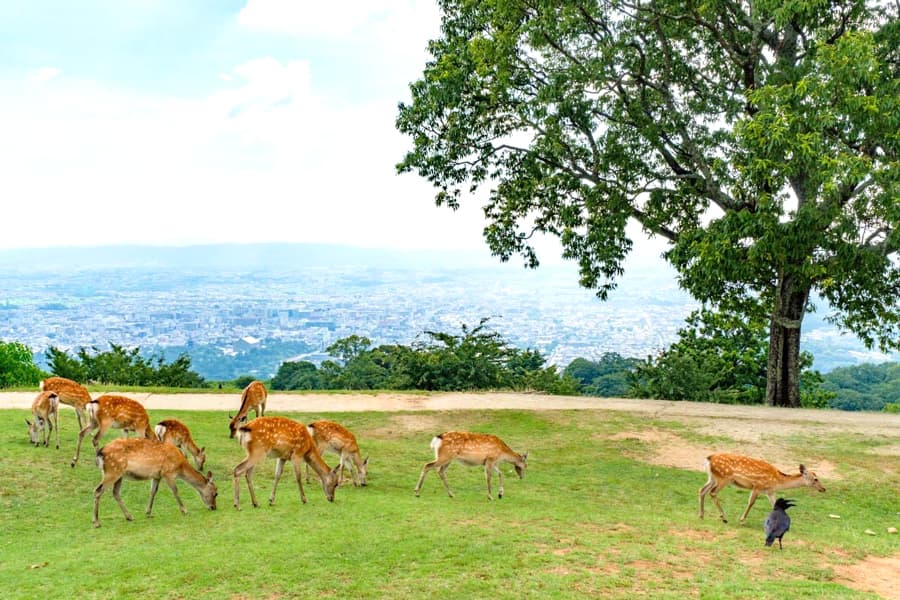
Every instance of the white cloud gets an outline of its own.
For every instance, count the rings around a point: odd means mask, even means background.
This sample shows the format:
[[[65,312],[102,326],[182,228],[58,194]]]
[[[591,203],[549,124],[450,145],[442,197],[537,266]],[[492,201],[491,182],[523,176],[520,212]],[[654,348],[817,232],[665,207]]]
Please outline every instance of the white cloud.
[[[472,203],[457,213],[433,207],[431,185],[414,175],[398,176],[394,168],[409,144],[393,127],[396,105],[385,100],[352,105],[316,95],[308,63],[266,57],[239,63],[215,89],[199,99],[142,95],[71,78],[51,88],[27,89],[0,80],[0,126],[6,141],[0,148],[0,161],[6,174],[0,182],[0,195],[7,199],[0,246],[93,245],[118,243],[293,242],[331,242],[369,246],[483,249],[480,208]]]
[[[298,0],[249,0],[240,12],[237,20],[239,25],[252,29],[275,31],[312,37],[346,37],[360,32],[365,25],[398,19],[402,13],[423,4],[434,6],[433,2],[424,3],[413,0],[334,0],[327,2],[314,2]]]
[[[31,72],[28,77],[28,80],[34,82],[45,82],[57,78],[62,73],[60,69],[55,67],[42,67]]]

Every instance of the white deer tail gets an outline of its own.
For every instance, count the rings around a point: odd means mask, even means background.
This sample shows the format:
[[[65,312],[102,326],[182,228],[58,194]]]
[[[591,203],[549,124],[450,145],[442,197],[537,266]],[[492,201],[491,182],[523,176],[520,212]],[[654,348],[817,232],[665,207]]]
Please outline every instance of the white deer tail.
[[[95,400],[93,400],[86,405],[86,410],[91,421],[96,421],[96,414],[99,407],[99,403]]]
[[[249,443],[251,439],[251,431],[239,427],[237,435],[240,445],[246,449],[246,448]]]
[[[435,436],[431,441],[430,446],[435,452],[436,457],[438,453],[443,441],[440,436]]]
[[[166,426],[161,424],[157,424],[154,429],[155,432],[160,441],[163,441],[166,431]]]
[[[39,388],[42,393],[44,391],[45,381],[46,380],[41,380],[39,384]]]

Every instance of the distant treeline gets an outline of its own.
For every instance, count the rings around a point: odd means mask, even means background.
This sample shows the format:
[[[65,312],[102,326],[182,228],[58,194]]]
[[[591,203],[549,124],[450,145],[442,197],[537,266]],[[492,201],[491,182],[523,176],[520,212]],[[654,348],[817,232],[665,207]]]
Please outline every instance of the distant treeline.
[[[700,311],[689,318],[676,343],[657,355],[645,359],[627,358],[611,351],[597,360],[575,359],[563,370],[549,364],[539,350],[514,348],[498,333],[488,329],[488,318],[471,327],[463,325],[459,334],[425,331],[423,340],[410,345],[381,345],[373,348],[370,339],[356,335],[340,339],[325,350],[333,358],[318,365],[304,360],[282,362],[275,376],[267,382],[272,390],[418,390],[443,391],[513,390],[576,395],[649,398],[749,404],[760,404],[764,401],[766,382],[766,338],[764,330],[748,328],[746,323],[732,322],[717,314]],[[0,387],[35,386],[42,377],[53,374],[87,383],[180,388],[204,388],[222,383],[208,381],[191,369],[191,356],[185,352],[169,362],[161,354],[145,357],[138,348],[129,349],[110,343],[110,350],[80,349],[72,355],[52,346],[47,352],[48,373],[36,366],[28,348],[19,342],[0,342]],[[803,405],[813,407],[828,407],[846,410],[883,410],[900,412],[900,363],[889,363],[838,368],[824,375],[810,368],[812,358],[806,354],[801,375]],[[255,376],[245,375],[229,382],[241,388]]]

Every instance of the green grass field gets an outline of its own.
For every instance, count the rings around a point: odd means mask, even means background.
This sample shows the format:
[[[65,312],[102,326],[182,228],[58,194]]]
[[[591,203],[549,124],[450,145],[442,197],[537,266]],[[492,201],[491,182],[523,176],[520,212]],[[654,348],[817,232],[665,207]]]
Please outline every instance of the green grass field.
[[[757,503],[744,526],[736,525],[748,495],[731,487],[720,495],[731,522],[720,523],[710,502],[705,521],[697,518],[697,490],[706,481],[702,472],[656,466],[641,460],[652,444],[633,439],[610,439],[618,432],[656,428],[720,450],[729,440],[707,436],[680,422],[662,422],[604,411],[477,411],[410,413],[290,414],[297,419],[334,418],[354,431],[364,454],[370,455],[368,488],[341,487],[330,505],[315,479],[305,488],[310,503],[302,506],[292,474],[287,468],[274,507],[267,504],[275,463],[270,459],[258,467],[254,479],[261,507],[253,508],[242,480],[242,511],[234,511],[231,470],[245,455],[235,440],[229,439],[225,412],[150,411],[152,423],[174,416],[189,424],[198,443],[205,446],[219,488],[218,511],[207,511],[195,491],[182,481],[178,485],[189,512],[182,516],[167,486],[161,485],[151,520],[144,517],[150,483],[125,481],[122,496],[136,520],[127,523],[109,491],[101,499],[99,530],[91,527],[93,491],[100,479],[88,438],[77,467],[69,468],[76,440],[74,412],[63,409],[61,449],[32,447],[28,442],[23,410],[0,410],[0,586],[4,598],[74,597],[235,598],[335,597],[475,597],[832,598],[877,597],[842,586],[835,570],[870,557],[895,557],[900,539],[883,532],[898,522],[897,458],[876,455],[869,450],[898,440],[854,435],[793,435],[779,443],[810,460],[833,462],[841,478],[824,482],[827,493],[791,489],[793,528],[784,538],[784,551],[763,546],[762,523],[769,509],[764,496]],[[518,451],[530,451],[526,478],[518,480],[506,464],[506,497],[488,502],[482,469],[453,465],[447,475],[456,497],[448,499],[435,473],[428,474],[420,499],[412,491],[423,464],[434,457],[428,445],[433,435],[452,428],[495,433]],[[104,442],[121,435],[113,430]]]

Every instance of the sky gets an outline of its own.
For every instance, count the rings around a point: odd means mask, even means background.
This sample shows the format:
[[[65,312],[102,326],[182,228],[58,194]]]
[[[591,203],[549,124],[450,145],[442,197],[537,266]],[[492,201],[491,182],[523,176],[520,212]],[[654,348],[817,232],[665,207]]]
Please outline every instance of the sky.
[[[433,0],[334,0],[326,3],[289,0],[94,0],[31,0],[0,3],[0,193],[2,200],[0,248],[134,244],[171,245],[272,242],[331,243],[370,247],[475,251],[490,255],[481,234],[484,223],[479,198],[465,198],[459,211],[435,207],[433,186],[416,174],[397,174],[395,167],[412,144],[394,128],[398,102],[409,100],[408,84],[420,77],[428,57],[427,42],[440,34],[440,14]],[[552,239],[537,242],[542,261],[559,257],[559,246]],[[658,258],[660,246],[649,253]]]

